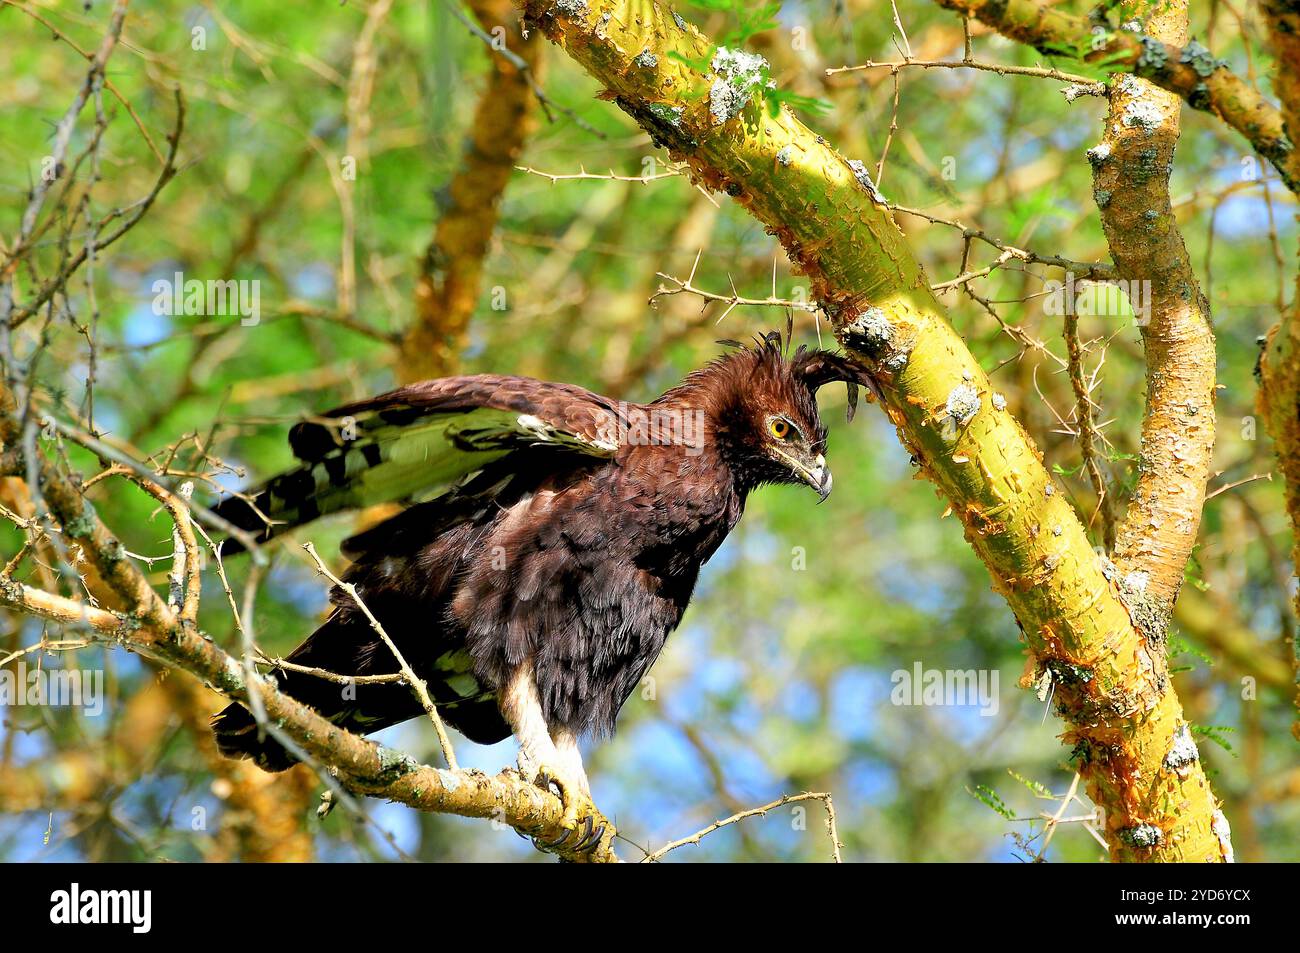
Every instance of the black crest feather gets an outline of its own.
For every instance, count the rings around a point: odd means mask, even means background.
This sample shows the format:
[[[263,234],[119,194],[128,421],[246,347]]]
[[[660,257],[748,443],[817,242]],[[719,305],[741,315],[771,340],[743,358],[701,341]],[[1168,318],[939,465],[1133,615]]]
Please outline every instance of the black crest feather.
[[[847,390],[847,419],[851,422],[856,412],[859,384],[868,387],[871,394],[875,394],[875,385],[864,367],[846,355],[820,350],[809,350],[802,346],[797,351],[791,363],[791,373],[806,384],[813,393],[825,384],[837,381],[845,382]]]

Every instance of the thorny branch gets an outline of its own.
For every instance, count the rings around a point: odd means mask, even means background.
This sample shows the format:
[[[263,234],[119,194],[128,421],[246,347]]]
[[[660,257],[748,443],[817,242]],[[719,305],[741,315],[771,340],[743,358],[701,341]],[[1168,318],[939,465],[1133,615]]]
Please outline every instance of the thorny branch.
[[[303,546],[320,573],[349,597],[362,612],[373,629],[398,662],[405,682],[412,689],[435,728],[445,760],[452,771],[460,769],[443,722],[429,694],[426,683],[417,676],[384,628],[361,598],[354,584],[344,582],[328,570],[312,543],[308,542]]]
[[[610,170],[604,174],[588,172],[583,166],[577,173],[549,173],[527,166],[515,166],[517,171],[546,179],[555,184],[561,181],[589,180],[600,181],[617,181],[643,184],[668,178],[680,177],[683,173],[682,169],[670,168],[664,172],[649,173],[638,176],[619,175]]]
[[[1179,129],[1179,100],[1172,94],[1131,76],[1121,76],[1108,87],[1109,108],[1101,143],[1087,153],[1094,174],[1094,194],[1113,260],[1128,288],[1149,288],[1146,319],[1139,322],[1145,352],[1147,392],[1142,428],[1138,481],[1115,539],[1114,557],[1125,582],[1136,615],[1145,612],[1167,618],[1178,592],[1197,537],[1215,437],[1216,350],[1207,301],[1202,294],[1172,208],[1168,185]],[[1183,42],[1187,35],[1187,4],[1155,4],[1147,28],[1154,41]]]
[[[688,845],[698,845],[704,837],[720,829],[737,823],[750,817],[763,816],[772,811],[790,804],[811,800],[819,800],[824,804],[827,815],[827,833],[831,843],[833,862],[842,863],[841,851],[843,846],[839,839],[832,797],[828,792],[806,792],[785,796],[758,807],[738,812],[724,819],[716,821],[688,836],[675,840],[648,854],[642,859],[641,863],[656,863],[673,850]]]
[[[883,406],[921,470],[939,485],[965,523],[968,538],[1016,614],[1032,654],[1031,667],[1089,672],[1085,680],[1061,685],[1056,696],[1069,723],[1066,740],[1099,755],[1081,766],[1091,794],[1107,811],[1107,839],[1113,860],[1224,859],[1230,854],[1227,827],[1197,759],[1165,758],[1186,729],[1180,702],[1168,684],[1163,655],[1147,644],[1162,634],[1157,620],[1131,618],[1111,569],[1093,553],[1085,530],[975,358],[954,331],[862,162],[847,159],[784,108],[763,112],[767,105],[740,97],[735,110],[718,115],[708,92],[717,77],[694,64],[708,64],[713,45],[697,29],[657,4],[596,0],[571,8],[517,0],[546,34],[607,88],[605,97],[616,102],[702,181],[729,194],[779,238],[797,267],[810,277],[813,296],[831,317],[841,341],[876,378]],[[1180,791],[1162,802],[1148,796],[1156,777]]]
[[[656,276],[673,284],[672,288],[662,284],[649,298],[647,303],[654,305],[658,298],[687,293],[703,299],[706,308],[711,303],[721,303],[727,306],[714,323],[719,324],[736,308],[742,306],[758,306],[777,307],[816,313],[817,307],[809,302],[778,298],[776,294],[776,264],[774,260],[772,275],[772,292],[767,298],[758,299],[741,296],[737,291],[733,281],[731,295],[724,295],[697,288],[693,282],[703,250],[701,249],[697,254],[690,273],[685,280],[662,272],[657,272]]]
[[[31,249],[23,236],[0,268],[0,333],[16,328],[47,304],[54,295],[62,291],[71,277],[91,256],[114,244],[135,226],[151,208],[161,191],[179,172],[176,159],[185,119],[185,101],[178,86],[174,92],[176,111],[175,125],[168,137],[169,148],[165,162],[151,190],[143,197],[130,205],[108,212],[95,223],[93,236],[61,266],[60,270],[40,287],[28,303],[19,306],[13,292],[13,277],[18,261]],[[101,231],[120,218],[120,223],[106,235],[100,237]],[[55,169],[61,160],[56,158]],[[37,204],[34,215],[40,211]]]
[[[537,63],[532,61],[500,44],[461,10],[456,0],[446,0],[447,7],[472,35],[486,44],[489,49],[516,69],[545,112],[549,122],[554,122],[554,112],[559,112],[580,128],[602,140],[606,136],[587,122],[572,109],[556,103],[544,90],[536,77]],[[488,7],[485,3],[477,12]]]
[[[1195,108],[1209,111],[1247,139],[1259,154],[1273,164],[1292,193],[1300,189],[1300,152],[1289,139],[1281,110],[1269,103],[1255,88],[1228,69],[1227,64],[1195,41],[1182,44],[1125,28],[1101,28],[1097,33],[1085,18],[1064,11],[1045,0],[936,0],[941,6],[980,21],[1011,38],[1027,44],[1044,53],[1104,64],[1107,71],[1127,70],[1179,96]]]
[[[1048,79],[1093,88],[1098,85],[1095,80],[1081,75],[1066,73],[1054,68],[1026,67],[977,61],[968,57],[958,61],[921,60],[906,58],[900,61],[882,62],[868,61],[859,65],[825,69],[828,76],[837,74],[884,68],[896,73],[905,68],[934,69],[969,69],[992,72],[1002,75],[1015,75]]]
[[[1076,400],[1075,419],[1083,464],[1096,496],[1096,513],[1102,520],[1102,537],[1108,552],[1114,547],[1114,526],[1108,482],[1101,468],[1094,415],[1096,405],[1091,396],[1096,383],[1086,381],[1083,365],[1084,348],[1079,337],[1078,316],[1072,307],[1068,307],[1064,319],[1063,335],[1066,342],[1068,359],[1068,374]]]

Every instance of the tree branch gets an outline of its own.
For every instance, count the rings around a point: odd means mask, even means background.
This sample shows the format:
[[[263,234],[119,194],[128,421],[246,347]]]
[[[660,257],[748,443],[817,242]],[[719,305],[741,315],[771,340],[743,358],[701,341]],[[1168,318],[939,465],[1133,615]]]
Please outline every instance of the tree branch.
[[[1272,163],[1291,192],[1300,191],[1300,156],[1286,130],[1281,112],[1200,44],[1175,45],[1149,35],[1111,28],[1054,8],[1048,0],[936,0],[941,6],[982,22],[1006,36],[1027,44],[1046,54],[1069,57],[1098,65],[1110,71],[1129,71],[1181,97],[1193,107],[1212,113],[1247,139],[1260,155]]]
[[[691,835],[670,842],[645,856],[641,863],[656,863],[671,851],[686,845],[698,845],[704,837],[720,829],[737,823],[750,817],[763,816],[772,811],[789,804],[811,800],[818,800],[824,803],[827,814],[827,831],[831,844],[832,861],[836,863],[842,863],[841,849],[832,797],[828,792],[806,792],[801,794],[788,795],[758,807],[740,811],[724,819],[718,820]]]
[[[1114,556],[1130,598],[1167,620],[1197,538],[1210,470],[1215,431],[1216,348],[1206,300],[1200,289],[1172,208],[1168,185],[1179,129],[1180,99],[1136,77],[1125,76],[1108,86],[1109,108],[1101,143],[1088,152],[1101,221],[1121,281],[1147,299],[1145,320],[1138,321],[1145,349],[1147,393],[1142,429],[1138,481],[1116,539]],[[1182,44],[1188,31],[1186,2],[1161,6],[1147,24],[1153,38]]]
[[[607,89],[605,95],[642,125],[677,160],[688,162],[699,180],[732,196],[781,240],[793,262],[810,278],[814,296],[832,320],[842,343],[871,370],[901,439],[925,474],[945,492],[966,527],[966,535],[1015,612],[1038,667],[1052,672],[1062,710],[1071,727],[1065,734],[1094,800],[1107,810],[1107,840],[1116,861],[1222,860],[1227,853],[1227,829],[1196,756],[1186,757],[1186,721],[1169,683],[1160,632],[1135,624],[1120,596],[1115,570],[1095,555],[1079,519],[1046,472],[1036,449],[953,328],[863,164],[844,157],[787,111],[760,101],[762,79],[716,50],[695,28],[650,0],[600,0],[554,5],[537,0],[519,0],[534,21]]]

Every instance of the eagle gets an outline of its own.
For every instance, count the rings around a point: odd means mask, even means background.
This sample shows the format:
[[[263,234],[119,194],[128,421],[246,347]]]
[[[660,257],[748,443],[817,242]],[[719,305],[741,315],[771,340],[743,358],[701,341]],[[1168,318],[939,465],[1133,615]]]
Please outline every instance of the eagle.
[[[300,464],[255,489],[221,500],[215,513],[263,541],[329,514],[393,501],[403,505],[398,514],[343,541],[342,554],[352,561],[344,575],[426,687],[443,720],[474,742],[491,745],[513,735],[518,740],[520,769],[559,791],[567,838],[591,799],[578,741],[613,734],[617,713],[653,664],[691,599],[700,570],[741,519],[748,494],[763,484],[807,484],[825,501],[833,486],[815,394],[828,381],[846,382],[851,420],[860,384],[872,386],[863,368],[846,356],[822,350],[789,349],[775,331],[746,346],[728,341],[729,350],[648,404],[617,401],[573,385],[485,373],[423,381],[304,420],[289,430],[289,445]],[[273,669],[279,688],[346,730],[369,733],[425,714],[409,686],[395,681],[347,685],[300,671]],[[298,666],[348,676],[395,675],[400,665],[351,596],[335,586],[327,619],[286,659]],[[259,730],[248,709],[233,703],[212,720],[220,752],[278,772],[295,763],[285,748]],[[578,849],[598,844],[602,830],[576,833]],[[239,549],[228,539],[222,553]]]

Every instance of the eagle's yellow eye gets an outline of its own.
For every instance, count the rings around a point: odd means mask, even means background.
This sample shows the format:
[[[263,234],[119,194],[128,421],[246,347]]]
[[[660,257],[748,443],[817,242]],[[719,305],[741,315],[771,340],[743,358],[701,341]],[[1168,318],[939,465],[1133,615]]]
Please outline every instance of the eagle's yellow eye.
[[[769,429],[772,435],[779,439],[784,440],[790,437],[793,431],[792,426],[785,420],[781,418],[773,418],[769,423]]]

